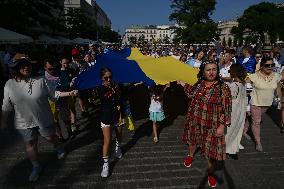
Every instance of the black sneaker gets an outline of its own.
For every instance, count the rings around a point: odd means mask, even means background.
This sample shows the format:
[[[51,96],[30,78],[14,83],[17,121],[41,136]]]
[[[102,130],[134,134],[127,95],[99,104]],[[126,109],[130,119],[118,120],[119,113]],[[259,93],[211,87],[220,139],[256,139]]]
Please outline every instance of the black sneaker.
[[[228,156],[229,157],[234,160],[238,160],[238,155],[236,154],[227,154]]]

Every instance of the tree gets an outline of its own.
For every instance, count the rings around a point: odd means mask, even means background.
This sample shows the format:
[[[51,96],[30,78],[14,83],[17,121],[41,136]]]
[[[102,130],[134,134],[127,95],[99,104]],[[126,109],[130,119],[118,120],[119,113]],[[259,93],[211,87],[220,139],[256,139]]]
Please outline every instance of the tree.
[[[137,38],[133,36],[131,36],[130,38],[129,36],[130,45],[136,45],[137,42]]]
[[[248,32],[249,35],[246,40],[247,43],[253,42],[254,43],[260,42],[263,43],[265,42],[265,34],[267,34],[272,42],[275,42],[278,36],[280,37],[284,31],[283,27],[281,27],[284,23],[283,19],[284,13],[284,8],[279,8],[273,3],[263,2],[256,5],[253,5],[244,11],[244,14],[238,19],[239,25],[234,31],[235,37],[239,38],[241,36],[236,36]]]
[[[139,44],[144,44],[145,40],[145,35],[143,34],[139,36],[138,41]]]
[[[276,17],[280,18],[278,20],[278,26],[281,26],[279,27],[278,27],[276,31],[277,31],[279,39],[279,40],[284,41],[284,26],[283,28],[284,24],[284,18],[283,20],[284,16],[284,7],[279,7],[278,10],[279,8],[278,16]]]
[[[170,44],[170,39],[168,35],[166,35],[163,40],[163,43],[166,44]]]
[[[176,33],[177,31],[177,40],[185,42],[189,44],[192,43],[205,43],[203,42],[209,43],[214,38],[218,38],[219,34],[218,33],[217,24],[213,22],[213,20],[209,17],[215,9],[216,0],[171,0],[172,4],[171,6],[174,11],[170,16],[170,20],[174,20],[178,23],[185,26],[185,28],[177,28]]]
[[[0,20],[1,26],[15,31],[23,33],[32,34],[39,28],[43,28],[47,31],[49,30],[53,32],[59,31],[63,31],[65,29],[64,25],[64,21],[60,18],[60,12],[63,12],[63,4],[59,1],[32,0],[2,0],[0,3]]]
[[[228,42],[228,47],[232,47],[232,39],[233,38],[229,37]]]
[[[234,39],[235,43],[239,44],[240,45],[244,44],[243,43],[243,31],[238,27],[234,26],[231,30],[231,32],[234,36]]]
[[[238,42],[236,38],[235,37],[233,41],[233,45],[235,48],[238,44]]]
[[[226,41],[225,37],[223,37],[222,42],[222,46],[225,47],[226,47],[227,44]]]
[[[114,31],[107,27],[99,27],[99,36],[102,41],[106,42],[119,43],[121,38],[121,36],[117,33],[119,32]]]
[[[99,29],[97,25],[89,19],[85,15],[83,10],[79,8],[70,8],[67,10],[66,19],[67,22],[66,22],[70,38],[82,37],[85,38],[95,39],[97,33]]]

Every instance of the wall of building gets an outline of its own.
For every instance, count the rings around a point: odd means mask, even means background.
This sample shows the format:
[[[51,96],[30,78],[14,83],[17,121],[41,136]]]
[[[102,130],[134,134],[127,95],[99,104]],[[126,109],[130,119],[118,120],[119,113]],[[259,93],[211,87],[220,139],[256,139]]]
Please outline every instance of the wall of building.
[[[65,0],[64,2],[65,12],[67,13],[68,8],[81,8],[84,12],[87,17],[97,23],[99,26],[111,28],[111,21],[108,17],[107,15],[96,2],[95,0]]]
[[[236,21],[222,21],[224,22],[219,22],[218,24],[218,28],[220,31],[220,38],[222,42],[224,37],[226,42],[228,45],[229,38],[231,38],[233,42],[234,38],[234,37],[232,33],[231,32],[231,31],[234,26],[238,26],[238,22]]]
[[[144,35],[145,39],[145,41],[152,42],[162,42],[166,39],[165,38],[169,39],[170,43],[171,41],[172,43],[175,36],[174,29],[176,26],[165,25],[157,26],[151,25],[147,25],[149,26],[131,26],[127,28],[126,27],[125,33],[123,37],[123,43],[128,44],[130,43],[130,37],[136,37],[137,41],[138,40],[140,36]]]

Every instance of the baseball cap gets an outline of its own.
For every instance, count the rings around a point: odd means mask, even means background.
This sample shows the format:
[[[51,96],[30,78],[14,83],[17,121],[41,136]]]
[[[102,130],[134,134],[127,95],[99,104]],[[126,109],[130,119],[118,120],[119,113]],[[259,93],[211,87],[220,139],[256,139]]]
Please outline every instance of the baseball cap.
[[[78,49],[76,48],[74,48],[74,50],[73,48],[71,52],[72,56],[78,56],[80,53]]]
[[[18,64],[25,63],[31,63],[29,59],[28,55],[20,53],[16,53],[14,57],[13,56],[13,60],[11,64],[9,64],[10,69],[11,68],[15,68]]]

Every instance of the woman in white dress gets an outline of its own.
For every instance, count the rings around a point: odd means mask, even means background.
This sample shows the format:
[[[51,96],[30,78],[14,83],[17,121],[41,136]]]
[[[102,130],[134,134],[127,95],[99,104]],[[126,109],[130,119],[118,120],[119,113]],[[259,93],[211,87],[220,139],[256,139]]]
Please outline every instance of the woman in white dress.
[[[239,152],[240,147],[240,143],[242,136],[244,126],[245,122],[246,112],[247,99],[246,94],[245,80],[246,76],[246,72],[242,66],[238,64],[233,64],[230,69],[230,74],[233,79],[233,81],[232,82],[228,84],[230,88],[232,97],[232,105],[231,122],[231,126],[227,128],[227,133],[225,137],[226,147],[226,153],[231,157],[234,159],[238,159],[238,157],[236,153]]]

